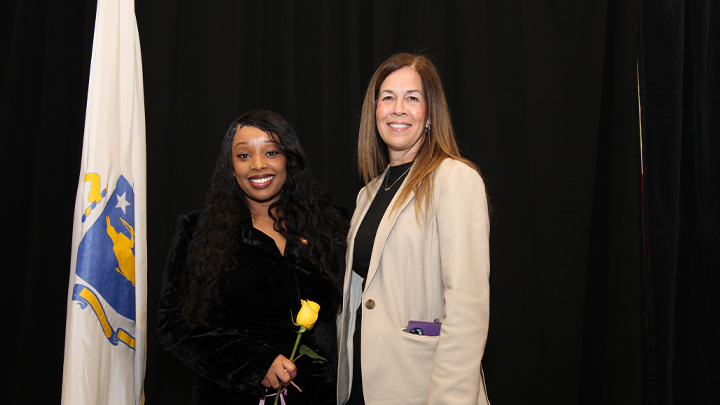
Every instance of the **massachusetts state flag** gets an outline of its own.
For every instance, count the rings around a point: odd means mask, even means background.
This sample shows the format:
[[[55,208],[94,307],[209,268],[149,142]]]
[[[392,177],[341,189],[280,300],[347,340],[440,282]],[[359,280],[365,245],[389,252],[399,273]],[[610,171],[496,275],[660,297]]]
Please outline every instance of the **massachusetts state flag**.
[[[145,126],[141,56],[133,0],[98,0],[88,92],[82,158],[75,207],[67,312],[62,397],[62,404],[138,404],[142,402],[143,382],[145,373],[147,292],[146,227],[146,179]]]

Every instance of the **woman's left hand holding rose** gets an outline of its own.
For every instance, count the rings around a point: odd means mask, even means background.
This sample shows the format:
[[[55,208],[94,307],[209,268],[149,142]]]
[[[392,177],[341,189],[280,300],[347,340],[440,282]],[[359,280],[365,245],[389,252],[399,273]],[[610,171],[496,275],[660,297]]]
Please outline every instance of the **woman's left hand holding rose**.
[[[278,389],[281,387],[280,382],[282,382],[282,386],[287,386],[297,376],[297,368],[294,363],[284,356],[282,355],[278,355],[270,367],[265,377],[260,384],[267,388]]]

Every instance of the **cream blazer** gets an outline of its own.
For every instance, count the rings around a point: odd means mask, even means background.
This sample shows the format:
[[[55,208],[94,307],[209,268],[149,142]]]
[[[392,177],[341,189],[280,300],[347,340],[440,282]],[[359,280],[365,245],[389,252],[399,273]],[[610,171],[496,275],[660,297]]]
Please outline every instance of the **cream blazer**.
[[[487,338],[489,317],[489,219],[484,183],[477,172],[462,162],[446,158],[434,173],[433,201],[422,223],[417,223],[414,194],[397,209],[392,210],[400,191],[390,204],[377,230],[370,262],[365,290],[361,292],[362,278],[351,270],[356,233],[387,171],[358,194],[348,239],[347,268],[344,284],[344,305],[337,324],[339,351],[338,382],[338,404],[343,405],[349,397],[353,370],[353,338],[356,308],[362,304],[362,365],[364,394],[367,405],[398,404],[488,404],[481,362]],[[409,320],[432,321],[437,318],[443,322],[439,337],[413,335],[405,331]]]

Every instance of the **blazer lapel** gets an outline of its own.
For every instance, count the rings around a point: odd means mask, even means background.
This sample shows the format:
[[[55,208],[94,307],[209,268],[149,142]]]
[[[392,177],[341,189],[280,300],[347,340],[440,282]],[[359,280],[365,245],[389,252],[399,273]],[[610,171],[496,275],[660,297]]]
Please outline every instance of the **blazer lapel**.
[[[396,209],[392,210],[409,176],[407,176],[390,203],[379,225],[375,238],[365,286],[366,291],[378,270],[380,260],[387,240],[401,212],[405,210],[406,206],[412,201],[414,201],[414,192],[411,191],[407,199]],[[373,198],[377,191],[378,187],[376,187],[373,194]],[[365,212],[369,209],[366,206]],[[362,214],[364,218],[365,213]]]
[[[347,242],[348,250],[346,257],[347,268],[345,278],[344,291],[349,291],[352,278],[351,276],[353,263],[355,238],[359,228],[374,198],[378,191],[386,170],[384,174],[377,179],[371,181],[358,197],[356,205],[351,222],[351,226],[348,232],[348,238]]]
[[[355,209],[348,234],[348,246],[354,248],[354,242],[357,232],[379,189],[379,186],[384,176],[382,176],[377,179],[369,183],[366,190],[359,196],[357,205]]]

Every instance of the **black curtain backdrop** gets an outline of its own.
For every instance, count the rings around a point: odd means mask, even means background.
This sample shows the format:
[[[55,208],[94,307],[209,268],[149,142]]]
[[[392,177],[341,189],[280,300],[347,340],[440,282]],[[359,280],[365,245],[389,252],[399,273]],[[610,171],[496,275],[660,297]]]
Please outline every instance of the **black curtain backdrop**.
[[[646,315],[645,348],[646,379],[644,389],[648,404],[720,404],[720,240],[719,224],[720,208],[720,165],[717,157],[720,151],[720,4],[715,1],[673,1],[661,5],[645,0],[639,2],[638,24],[640,88],[645,177],[645,311]]]
[[[148,344],[146,395],[148,404],[188,404],[192,375],[184,365],[160,349],[155,333],[156,309],[163,267],[177,215],[200,207],[224,131],[232,120],[251,108],[269,108],[286,117],[299,133],[316,176],[337,203],[352,212],[359,184],[356,167],[356,136],[363,92],[375,68],[393,52],[421,51],[433,59],[441,71],[462,152],[481,167],[494,210],[491,241],[491,325],[484,363],[489,396],[493,404],[637,404],[643,400],[643,292],[640,137],[639,133],[635,3],[617,0],[571,1],[548,0],[459,2],[417,1],[244,1],[202,2],[159,0],[136,3],[144,70],[148,161]],[[16,0],[0,5],[0,132],[4,198],[10,205],[0,220],[7,280],[5,342],[11,376],[3,381],[9,403],[57,403],[60,398],[73,208],[78,178],[96,1],[67,2]],[[653,290],[653,302],[670,306],[674,290]],[[686,284],[686,295],[704,287],[695,280]],[[702,330],[686,330],[687,340],[701,337]],[[680,375],[686,364],[675,364]]]

